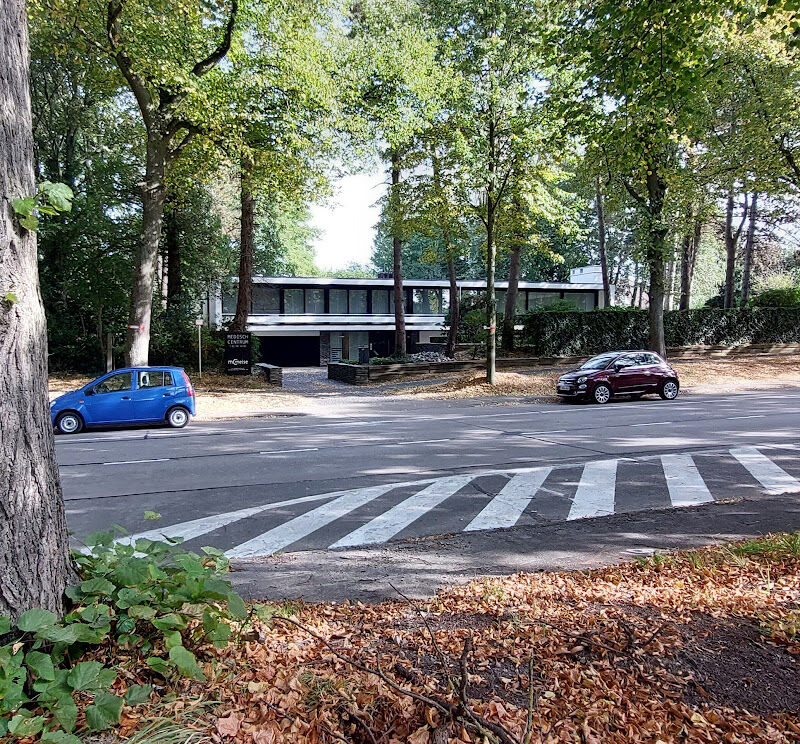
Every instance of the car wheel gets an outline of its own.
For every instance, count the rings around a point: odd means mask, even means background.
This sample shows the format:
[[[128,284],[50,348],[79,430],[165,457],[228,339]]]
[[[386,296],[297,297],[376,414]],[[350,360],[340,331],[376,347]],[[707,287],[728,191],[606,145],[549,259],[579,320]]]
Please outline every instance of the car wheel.
[[[673,400],[678,396],[679,390],[679,386],[677,380],[673,379],[668,379],[662,383],[659,392],[660,397],[665,400]]]
[[[63,434],[75,434],[80,432],[83,428],[83,421],[80,415],[73,412],[67,412],[60,414],[56,420],[55,425],[58,431]]]
[[[177,406],[170,409],[167,415],[167,423],[173,428],[183,428],[189,423],[189,411],[185,408],[181,406]]]
[[[611,390],[607,384],[598,384],[594,389],[593,394],[593,398],[596,403],[605,404],[609,402],[611,398]]]

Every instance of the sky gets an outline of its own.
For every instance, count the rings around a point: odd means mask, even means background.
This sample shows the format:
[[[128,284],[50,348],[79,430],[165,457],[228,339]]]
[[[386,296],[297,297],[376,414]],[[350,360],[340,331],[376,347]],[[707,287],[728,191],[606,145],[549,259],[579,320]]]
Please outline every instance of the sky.
[[[364,264],[369,263],[380,210],[376,204],[386,190],[385,173],[375,172],[344,176],[334,185],[336,192],[327,204],[314,206],[311,211],[311,225],[321,233],[314,243],[318,267],[324,270],[338,270],[353,262]]]

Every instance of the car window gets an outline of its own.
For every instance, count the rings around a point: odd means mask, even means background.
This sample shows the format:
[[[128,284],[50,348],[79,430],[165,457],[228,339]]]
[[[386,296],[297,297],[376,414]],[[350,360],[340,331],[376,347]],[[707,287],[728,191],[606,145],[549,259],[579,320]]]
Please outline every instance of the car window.
[[[622,367],[629,367],[633,366],[637,364],[635,355],[627,355],[621,357],[615,361],[615,366]]]
[[[138,388],[152,388],[164,386],[165,382],[164,377],[165,373],[160,371],[140,371],[138,374]]]
[[[582,365],[578,368],[584,370],[597,369],[605,369],[612,360],[616,358],[617,355],[612,353],[606,353],[594,357],[590,359]]]
[[[651,365],[659,365],[663,362],[657,355],[653,354],[647,354],[647,363]]]
[[[164,372],[164,386],[175,386],[176,384],[174,380],[173,376],[171,372]]]
[[[131,390],[132,382],[132,373],[128,372],[117,374],[105,379],[94,387],[94,393],[101,394]]]

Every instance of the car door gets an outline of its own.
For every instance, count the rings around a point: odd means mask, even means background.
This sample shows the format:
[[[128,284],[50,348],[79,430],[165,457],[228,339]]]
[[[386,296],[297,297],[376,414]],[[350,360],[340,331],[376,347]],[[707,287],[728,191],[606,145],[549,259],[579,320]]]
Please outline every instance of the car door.
[[[652,353],[643,354],[642,374],[643,378],[642,383],[645,388],[650,391],[657,388],[663,376],[663,369],[661,359]]]
[[[623,393],[632,391],[638,389],[641,383],[641,376],[635,355],[629,354],[617,359],[614,364],[614,371],[609,377],[612,387],[613,393]]]
[[[133,395],[133,412],[134,420],[138,422],[157,421],[162,421],[171,402],[173,393],[171,388],[172,382],[171,373],[159,370],[138,370],[136,378],[137,385]]]
[[[133,373],[128,371],[117,373],[102,379],[86,392],[84,405],[87,416],[91,423],[98,424],[108,424],[128,422],[132,420],[133,413],[132,386]]]

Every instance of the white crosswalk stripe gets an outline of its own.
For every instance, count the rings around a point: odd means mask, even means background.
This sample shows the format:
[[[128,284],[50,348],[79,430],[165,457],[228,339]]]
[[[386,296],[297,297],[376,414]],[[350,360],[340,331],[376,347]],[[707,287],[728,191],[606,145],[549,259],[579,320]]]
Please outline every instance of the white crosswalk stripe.
[[[333,548],[384,542],[392,538],[403,529],[461,489],[477,476],[473,474],[447,477],[434,482],[421,491],[393,507],[361,527],[353,531],[329,547]]]
[[[350,512],[395,488],[397,484],[389,484],[347,492],[330,502],[314,509],[264,533],[228,551],[226,555],[233,558],[241,558],[272,554],[292,544]]]
[[[614,512],[617,466],[618,460],[606,460],[586,463],[568,515],[567,520],[608,515]]]
[[[661,461],[667,485],[672,506],[677,507],[694,505],[709,502],[714,500],[708,488],[703,480],[691,455],[687,454],[671,454],[661,456]]]
[[[791,492],[800,492],[800,482],[777,465],[764,455],[754,446],[729,450],[731,454],[736,458],[765,489],[769,494],[774,495]]]
[[[482,530],[514,526],[551,471],[553,467],[544,467],[515,475],[467,526],[465,531]]]

